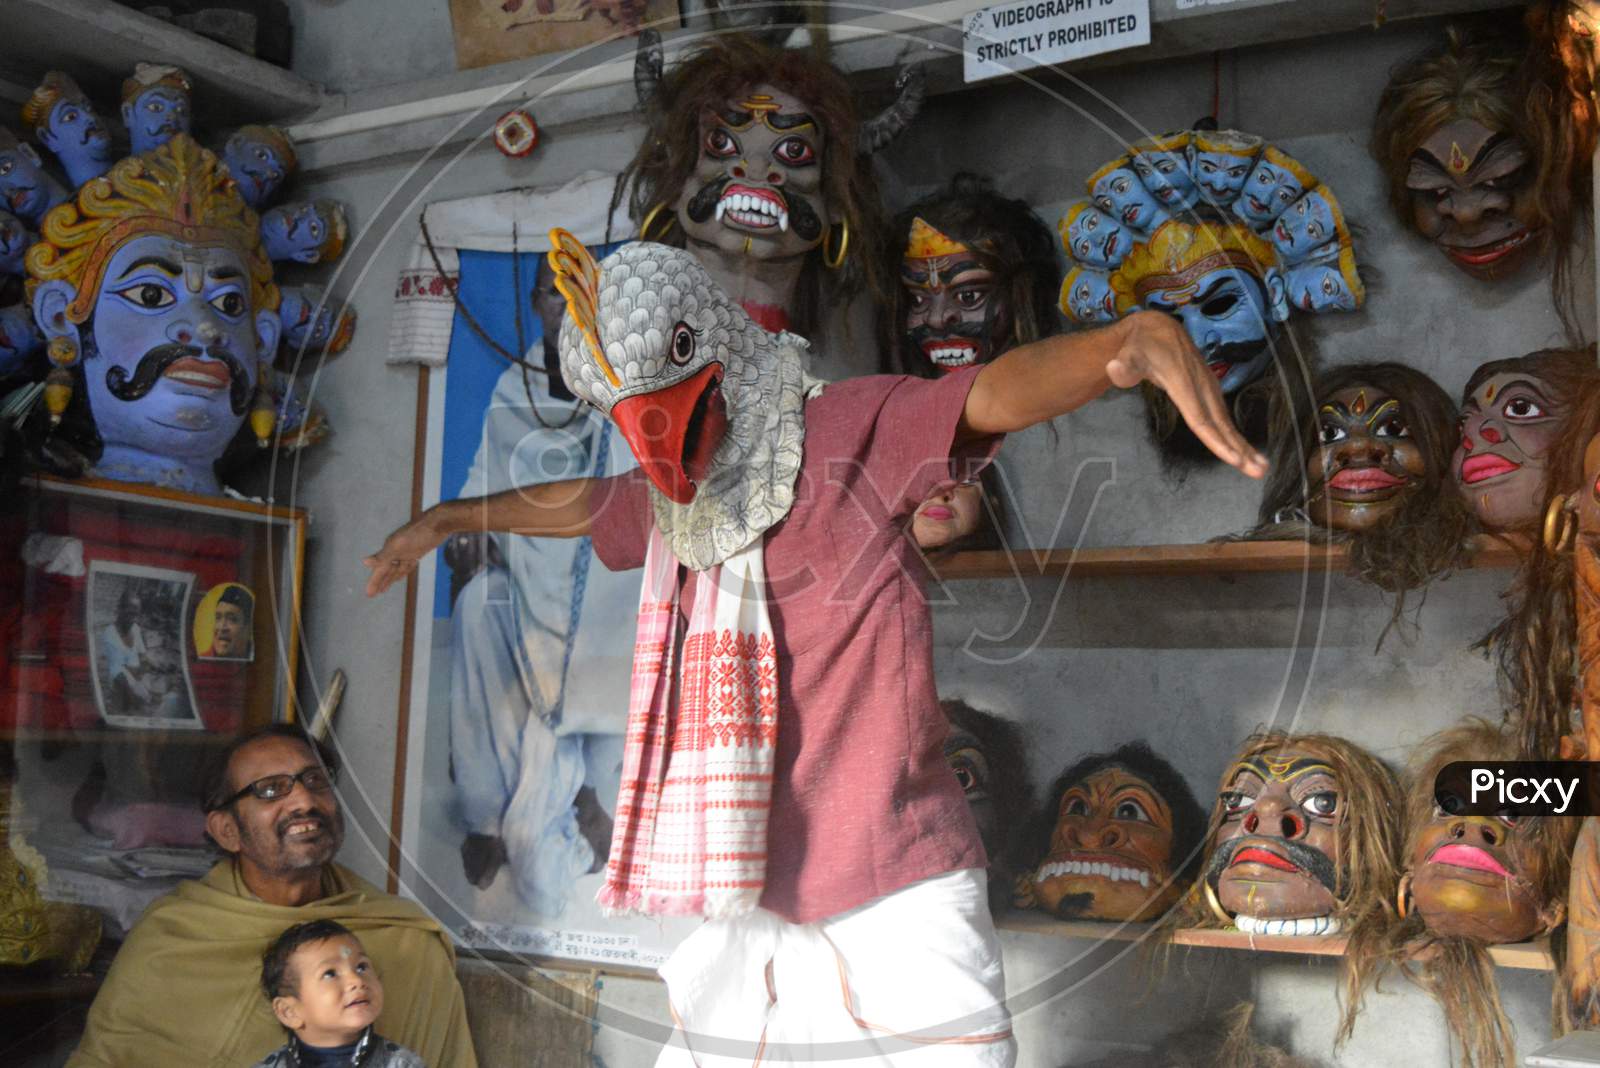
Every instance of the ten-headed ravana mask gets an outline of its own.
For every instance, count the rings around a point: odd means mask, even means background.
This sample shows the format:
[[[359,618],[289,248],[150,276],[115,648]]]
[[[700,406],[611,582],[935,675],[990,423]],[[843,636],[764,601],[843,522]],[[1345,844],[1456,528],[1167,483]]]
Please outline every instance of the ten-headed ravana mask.
[[[1102,295],[1114,291],[1116,318],[1146,307],[1178,315],[1229,395],[1263,377],[1272,362],[1270,346],[1279,325],[1295,310],[1305,313],[1358,309],[1366,294],[1356,266],[1350,233],[1337,198],[1296,161],[1254,136],[1236,131],[1194,130],[1143,140],[1093,173],[1087,183],[1089,199],[1069,209],[1058,230],[1071,261],[1059,305],[1068,318],[1083,324],[1108,321]]]

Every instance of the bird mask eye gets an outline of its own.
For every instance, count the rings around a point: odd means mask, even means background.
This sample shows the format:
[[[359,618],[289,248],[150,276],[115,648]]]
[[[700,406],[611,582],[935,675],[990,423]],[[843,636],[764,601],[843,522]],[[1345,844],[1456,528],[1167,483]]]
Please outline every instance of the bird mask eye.
[[[696,332],[685,323],[680,321],[674,328],[668,351],[669,358],[677,365],[685,365],[689,363],[694,355],[696,347]]]

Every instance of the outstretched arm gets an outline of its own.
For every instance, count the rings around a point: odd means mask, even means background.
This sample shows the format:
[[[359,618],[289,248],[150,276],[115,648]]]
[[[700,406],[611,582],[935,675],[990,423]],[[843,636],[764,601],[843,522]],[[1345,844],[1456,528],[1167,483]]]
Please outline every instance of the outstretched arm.
[[[577,479],[516,488],[490,496],[441,502],[389,535],[380,549],[362,562],[372,570],[366,588],[367,596],[375,596],[414,570],[419,560],[453,534],[473,531],[510,532],[536,537],[577,537],[589,534],[592,479]]]
[[[1267,461],[1249,445],[1233,424],[1218,383],[1181,324],[1160,312],[1140,311],[1102,328],[1047,338],[1006,352],[981,370],[968,396],[959,435],[966,439],[1013,432],[1076,409],[1112,387],[1128,388],[1147,380],[1168,394],[1193,432],[1222,460],[1258,479],[1266,473]]]

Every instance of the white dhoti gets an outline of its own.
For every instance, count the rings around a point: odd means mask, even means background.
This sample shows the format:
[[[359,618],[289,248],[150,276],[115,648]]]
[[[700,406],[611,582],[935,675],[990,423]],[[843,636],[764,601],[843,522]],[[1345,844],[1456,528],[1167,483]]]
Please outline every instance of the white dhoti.
[[[677,1029],[657,1060],[657,1068],[730,1068],[760,1063],[873,1062],[904,1068],[1011,1068],[1017,1055],[1005,995],[1001,953],[988,908],[986,876],[982,870],[963,870],[923,880],[845,913],[811,924],[792,924],[763,909],[736,919],[706,921],[661,967]]]

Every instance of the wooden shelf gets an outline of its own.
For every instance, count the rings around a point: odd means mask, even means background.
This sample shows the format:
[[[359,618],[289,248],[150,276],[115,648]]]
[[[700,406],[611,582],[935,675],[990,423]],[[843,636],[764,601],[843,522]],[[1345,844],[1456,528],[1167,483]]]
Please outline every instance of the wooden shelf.
[[[933,563],[940,579],[947,580],[1076,576],[1189,575],[1347,570],[1347,550],[1341,546],[1314,545],[1301,541],[1258,541],[1041,550],[1025,549],[959,552]],[[1518,564],[1527,541],[1519,536],[1497,537],[1479,536],[1473,540],[1468,566],[1475,568],[1510,568]]]
[[[1168,941],[1174,944],[1212,949],[1338,957],[1344,955],[1347,942],[1346,936],[1253,936],[1237,930],[1187,928],[1174,931]],[[1153,924],[1133,923],[1104,923],[1085,921],[1060,921],[1038,912],[1011,912],[996,920],[997,928],[1004,931],[1069,938],[1134,942],[1154,937]],[[1490,955],[1498,967],[1550,971],[1554,966],[1546,938],[1534,942],[1491,946]]]
[[[240,123],[287,119],[317,109],[329,99],[323,88],[283,69],[109,0],[5,0],[5,33],[0,36],[0,69],[7,84],[6,97],[29,92],[47,69],[62,69],[72,75],[93,98],[105,119],[116,118],[122,80],[131,75],[137,62],[167,63],[183,67],[195,80],[196,126],[206,135]]]
[[[544,136],[607,124],[637,123],[638,107],[632,83],[633,42],[621,41],[573,52],[538,56],[330,97],[327,105],[289,130],[297,145],[302,175],[392,156],[441,149],[477,139],[486,148],[493,121],[511,107],[530,103]],[[1199,4],[1191,0],[1150,0],[1151,42],[1148,46],[1091,57],[1062,66],[1073,72],[1166,60],[1339,33],[1372,30],[1373,0],[1317,0],[1316,4],[1256,0]],[[831,60],[865,92],[886,92],[912,46],[925,68],[930,96],[963,90],[963,30],[966,19],[993,0],[903,0],[887,5],[834,0],[829,31]],[[1414,18],[1463,15],[1505,6],[1506,0],[1390,0],[1388,24]],[[667,65],[706,39],[703,30],[663,28]],[[1021,76],[1053,82],[1055,68],[1024,67]]]

